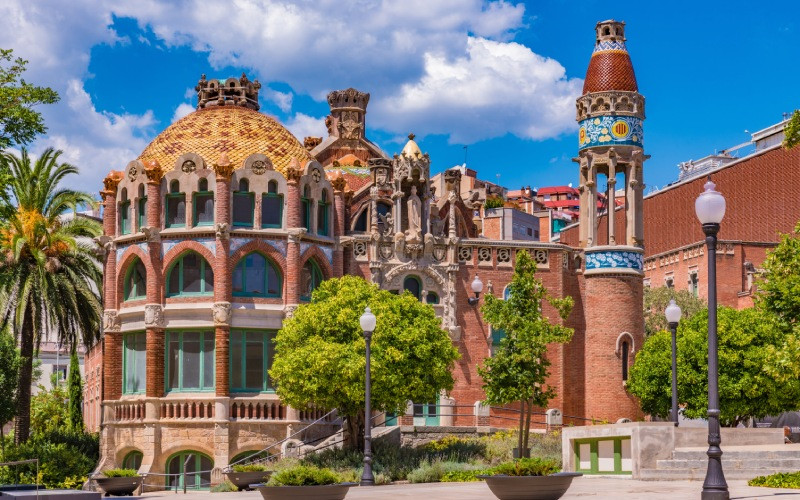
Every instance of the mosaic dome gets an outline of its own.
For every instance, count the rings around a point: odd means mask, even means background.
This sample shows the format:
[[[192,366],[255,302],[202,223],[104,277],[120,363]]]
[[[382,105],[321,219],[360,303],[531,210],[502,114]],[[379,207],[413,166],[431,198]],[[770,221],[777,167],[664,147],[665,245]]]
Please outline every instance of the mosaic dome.
[[[222,153],[226,153],[232,164],[240,168],[247,157],[256,153],[262,153],[270,159],[276,170],[284,174],[292,158],[296,158],[303,164],[313,158],[297,138],[275,119],[251,109],[240,106],[212,106],[193,112],[169,126],[148,145],[138,159],[143,162],[157,160],[164,171],[168,171],[173,168],[178,157],[186,153],[197,153],[205,159],[209,167],[219,158]]]
[[[597,39],[584,81],[583,94],[606,91],[624,91],[637,92],[638,88],[633,66],[625,43],[624,28],[625,23],[612,20],[597,22]]]

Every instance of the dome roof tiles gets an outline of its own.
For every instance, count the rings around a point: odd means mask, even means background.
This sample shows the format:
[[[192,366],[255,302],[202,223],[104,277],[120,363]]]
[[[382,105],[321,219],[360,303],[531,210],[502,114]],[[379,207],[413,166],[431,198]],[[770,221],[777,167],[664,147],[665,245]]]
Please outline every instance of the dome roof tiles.
[[[591,58],[584,83],[583,94],[605,91],[639,91],[632,63],[624,43],[602,41],[597,43]]]

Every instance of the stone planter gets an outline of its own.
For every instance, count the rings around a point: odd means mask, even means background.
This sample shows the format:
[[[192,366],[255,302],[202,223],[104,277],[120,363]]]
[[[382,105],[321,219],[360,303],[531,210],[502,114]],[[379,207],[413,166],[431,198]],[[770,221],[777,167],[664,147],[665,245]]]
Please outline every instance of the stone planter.
[[[95,478],[97,485],[102,489],[106,496],[112,495],[119,496],[132,496],[134,491],[141,486],[142,480],[142,476],[136,476],[134,477],[101,477]]]
[[[487,485],[495,496],[501,500],[556,500],[562,497],[572,483],[572,478],[583,475],[579,473],[561,472],[546,476],[508,476],[504,475],[486,476],[477,476],[486,481]]]
[[[258,490],[261,494],[264,500],[343,500],[347,494],[350,487],[357,483],[340,483],[340,484],[316,486],[289,486],[269,487],[262,484],[253,484],[251,487]]]
[[[234,471],[225,473],[229,481],[235,485],[240,490],[251,490],[250,485],[265,482],[267,481],[272,473],[272,471],[261,471],[239,472],[232,472]]]

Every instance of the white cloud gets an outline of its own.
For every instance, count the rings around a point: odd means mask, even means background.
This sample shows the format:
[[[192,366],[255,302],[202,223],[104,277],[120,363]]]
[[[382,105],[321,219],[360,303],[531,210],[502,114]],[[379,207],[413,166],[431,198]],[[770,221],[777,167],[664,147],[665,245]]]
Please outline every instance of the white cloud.
[[[302,113],[298,113],[285,122],[286,128],[301,141],[306,137],[312,136],[317,137],[323,137],[327,136],[327,131],[323,117],[317,118]]]
[[[173,123],[194,111],[196,109],[193,105],[186,103],[181,103],[176,109],[173,115],[172,120]]]
[[[279,109],[285,113],[287,113],[291,110],[293,99],[293,94],[290,92],[284,93],[267,87],[263,87],[260,91],[261,96],[266,100],[274,103]]]

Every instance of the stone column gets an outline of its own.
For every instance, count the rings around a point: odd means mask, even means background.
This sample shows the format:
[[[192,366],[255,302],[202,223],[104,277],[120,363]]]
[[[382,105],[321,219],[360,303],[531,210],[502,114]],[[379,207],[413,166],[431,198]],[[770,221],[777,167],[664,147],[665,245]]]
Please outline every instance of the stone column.
[[[597,246],[597,171],[596,167],[590,167],[589,174],[589,180],[587,183],[588,188],[586,211],[587,213],[585,214],[587,226],[586,238],[586,247]],[[581,212],[585,209],[581,206]]]
[[[607,200],[607,211],[608,233],[608,245],[616,245],[615,224],[615,181],[616,183],[615,174],[615,167],[609,166],[608,175]]]
[[[232,289],[232,283],[231,276],[233,263],[229,263],[231,215],[231,190],[230,181],[233,171],[233,166],[224,152],[214,166],[216,180],[215,207],[216,248],[214,266],[214,304],[212,313],[215,326],[215,344],[216,396],[228,397],[230,392],[229,377],[229,370],[230,366],[229,354]],[[218,404],[217,416],[221,417]]]
[[[116,248],[113,240],[116,234],[117,205],[116,201],[118,184],[123,178],[123,173],[112,170],[104,180],[104,188],[101,194],[104,206],[103,221],[103,227],[104,235],[97,239],[105,256],[104,271],[103,299],[104,303],[104,321],[103,396],[103,400],[112,400],[121,398],[122,380],[122,360],[121,337],[119,330],[119,322],[117,316],[117,299]]]
[[[346,180],[340,175],[331,180],[334,191],[334,236],[337,241],[333,254],[333,271],[334,277],[341,277],[344,273],[344,266],[343,249],[338,240],[345,235],[345,203],[344,199],[347,186]]]
[[[286,175],[287,179],[287,227],[289,231],[289,236],[287,244],[287,252],[286,267],[284,279],[285,283],[285,304],[291,306],[298,305],[300,296],[299,284],[300,272],[300,240],[306,229],[302,228],[300,200],[301,194],[299,185],[302,175],[302,171],[299,162],[293,158],[292,162],[287,169]]]
[[[165,346],[165,320],[162,306],[164,295],[164,279],[162,269],[162,263],[160,231],[162,227],[161,217],[162,205],[161,182],[163,178],[163,173],[158,162],[154,160],[145,164],[145,173],[147,177],[147,208],[146,213],[147,227],[142,229],[147,238],[150,267],[147,278],[146,289],[145,321],[146,335],[146,394],[148,398],[162,397],[165,390],[164,378],[165,374],[164,350]]]

